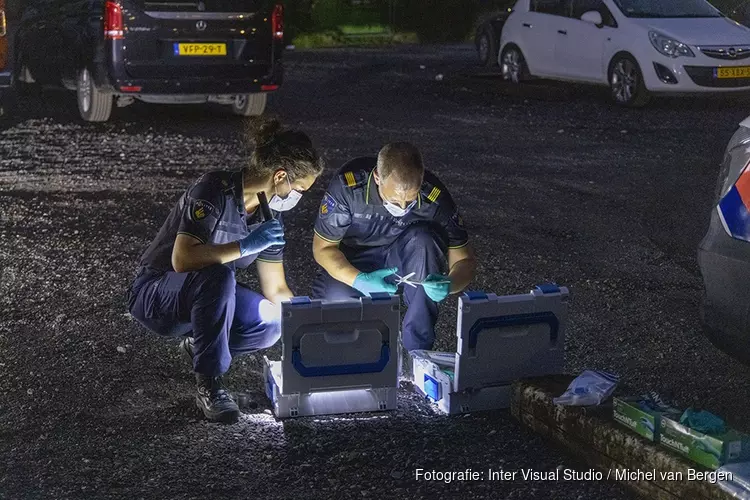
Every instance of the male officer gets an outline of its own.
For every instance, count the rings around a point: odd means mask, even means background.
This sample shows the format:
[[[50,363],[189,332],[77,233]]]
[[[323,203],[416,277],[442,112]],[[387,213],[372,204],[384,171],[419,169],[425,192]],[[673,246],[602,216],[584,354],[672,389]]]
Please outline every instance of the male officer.
[[[349,297],[357,297],[374,292],[397,292],[394,273],[404,276],[416,272],[412,280],[422,282],[417,286],[404,285],[403,294],[408,307],[402,326],[402,343],[407,350],[431,349],[435,339],[434,327],[438,316],[438,304],[450,294],[462,291],[473,280],[476,264],[467,234],[457,208],[448,191],[435,175],[425,170],[420,152],[413,144],[402,142],[389,144],[382,148],[377,157],[360,157],[347,162],[333,178],[321,204],[316,223],[313,247],[314,258],[323,269],[313,283],[313,295],[317,298],[335,299]]]
[[[191,336],[180,344],[192,359],[197,385],[197,404],[210,421],[233,422],[239,415],[239,409],[221,382],[221,375],[227,371],[233,357],[272,346],[281,337],[277,304],[294,296],[287,285],[283,263],[284,234],[280,213],[292,208],[321,172],[323,165],[309,138],[302,132],[282,129],[276,120],[260,126],[255,138],[256,146],[248,166],[238,171],[216,171],[203,175],[182,195],[153,241],[141,258],[138,275],[132,284],[128,301],[131,314],[148,329],[165,336]],[[256,261],[262,295],[235,281],[235,268],[248,266]],[[274,220],[263,222],[257,195],[261,192],[267,193]]]

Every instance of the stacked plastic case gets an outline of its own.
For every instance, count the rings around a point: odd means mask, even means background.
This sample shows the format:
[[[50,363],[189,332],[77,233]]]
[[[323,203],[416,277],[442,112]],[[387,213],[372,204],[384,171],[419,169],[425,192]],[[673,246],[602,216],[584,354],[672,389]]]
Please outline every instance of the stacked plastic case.
[[[419,350],[411,353],[414,385],[445,413],[452,414],[506,408],[510,407],[510,391],[512,382],[518,378],[562,373],[564,365],[565,326],[567,318],[568,288],[542,284],[528,294],[501,296],[479,292],[466,293],[459,297],[457,327],[457,353],[449,353]]]
[[[342,301],[312,300],[306,297],[298,297],[282,304],[282,360],[272,361],[265,357],[266,392],[273,405],[274,414],[280,418],[389,410],[396,409],[398,381],[398,339],[400,324],[400,297],[388,294],[375,294],[370,298],[353,299]]]

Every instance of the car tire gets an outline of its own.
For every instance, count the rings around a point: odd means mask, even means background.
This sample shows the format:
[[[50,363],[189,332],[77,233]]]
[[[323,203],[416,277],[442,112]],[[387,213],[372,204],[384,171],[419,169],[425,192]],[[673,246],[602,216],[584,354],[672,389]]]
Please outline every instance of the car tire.
[[[18,96],[27,97],[34,93],[39,91],[41,87],[35,80],[27,66],[23,54],[19,53],[14,64],[17,69],[15,73],[13,84],[15,92]]]
[[[498,65],[497,56],[498,52],[497,43],[494,33],[490,26],[484,26],[479,35],[476,42],[476,46],[480,65],[484,67],[493,67]]]
[[[500,64],[502,75],[504,80],[517,84],[521,83],[529,77],[528,67],[521,51],[516,45],[508,45],[503,51]]]
[[[650,95],[646,87],[642,72],[636,60],[631,56],[627,54],[616,55],[611,62],[608,73],[608,79],[611,99],[617,104],[621,106],[635,108],[644,107],[650,100]]]
[[[78,71],[76,87],[76,92],[79,112],[82,119],[87,122],[106,122],[110,118],[114,100],[112,95],[104,92],[96,88],[93,77],[87,67]]]
[[[249,117],[250,116],[259,116],[263,114],[265,110],[267,99],[267,93],[254,93],[256,94],[239,95],[237,96],[231,106],[232,112],[236,115]]]

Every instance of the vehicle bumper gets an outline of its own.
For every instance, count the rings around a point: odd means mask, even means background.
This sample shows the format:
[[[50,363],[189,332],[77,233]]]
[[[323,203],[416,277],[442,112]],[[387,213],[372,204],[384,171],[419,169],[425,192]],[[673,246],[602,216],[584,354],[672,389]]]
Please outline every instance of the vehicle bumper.
[[[10,72],[0,72],[0,90],[6,87],[10,87],[12,83],[12,76]]]
[[[229,79],[213,77],[198,77],[167,79],[160,78],[156,79],[130,78],[124,72],[101,65],[96,68],[94,77],[97,85],[100,89],[108,91],[116,95],[122,95],[189,96],[201,95],[210,96],[226,96],[276,91],[283,81],[283,65],[275,64],[272,72],[256,78]]]
[[[697,53],[695,57],[687,57],[671,58],[657,54],[640,63],[647,89],[651,92],[673,94],[720,94],[750,92],[750,77],[746,78],[717,79],[714,70],[719,67],[750,67],[750,59],[734,61],[716,59],[706,56],[694,49]]]
[[[707,334],[713,343],[733,356],[746,362],[750,360],[750,244],[733,239],[726,233],[714,210],[708,232],[700,243],[698,251],[698,261],[704,284],[705,292],[702,307],[702,318]]]

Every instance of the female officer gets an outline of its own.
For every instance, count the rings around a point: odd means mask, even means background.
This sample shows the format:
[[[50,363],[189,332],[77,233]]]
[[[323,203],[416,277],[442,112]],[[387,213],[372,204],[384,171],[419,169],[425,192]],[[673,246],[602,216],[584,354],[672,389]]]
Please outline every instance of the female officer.
[[[284,233],[281,213],[294,207],[304,192],[310,188],[322,171],[323,163],[307,135],[300,131],[283,129],[277,120],[263,122],[254,133],[255,147],[247,166],[237,171],[222,170],[204,174],[182,195],[139,262],[138,274],[130,288],[129,309],[134,318],[150,330],[164,336],[189,336],[180,344],[192,358],[197,384],[197,404],[210,421],[234,422],[239,416],[239,408],[221,382],[221,375],[228,370],[232,357],[272,346],[281,337],[277,304],[294,296],[287,284],[283,264]],[[235,281],[235,269],[249,266],[256,261],[261,294]],[[263,192],[267,194],[274,219],[263,222],[257,194]]]

